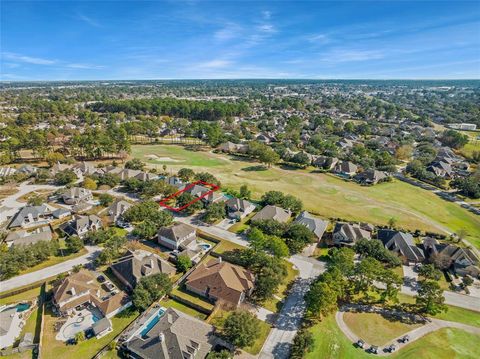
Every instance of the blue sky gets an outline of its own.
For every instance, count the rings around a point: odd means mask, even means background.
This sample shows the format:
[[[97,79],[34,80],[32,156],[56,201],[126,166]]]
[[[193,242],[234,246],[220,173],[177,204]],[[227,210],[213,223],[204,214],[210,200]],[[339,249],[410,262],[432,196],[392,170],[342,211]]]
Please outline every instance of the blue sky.
[[[243,1],[90,1],[9,1],[1,0],[1,80],[76,80],[121,79],[244,78],[344,78],[375,79],[404,78],[480,78],[480,1],[313,1],[303,2],[277,1],[265,2]]]

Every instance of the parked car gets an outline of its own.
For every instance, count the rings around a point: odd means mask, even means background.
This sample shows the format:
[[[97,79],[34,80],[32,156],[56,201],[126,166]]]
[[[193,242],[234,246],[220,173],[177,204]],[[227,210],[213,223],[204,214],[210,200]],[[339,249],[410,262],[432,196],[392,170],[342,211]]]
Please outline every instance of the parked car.
[[[363,340],[359,339],[356,344],[359,348],[364,348],[365,344],[365,342]]]
[[[369,349],[368,351],[373,354],[378,354],[378,346],[372,345]]]
[[[102,283],[105,282],[106,278],[102,275],[99,275],[97,278],[98,282]]]
[[[408,335],[406,335],[402,337],[398,340],[402,343],[406,343],[409,342],[410,339]]]
[[[385,349],[387,352],[392,353],[396,351],[396,346],[393,344],[392,344],[386,348]]]
[[[115,288],[115,287],[110,281],[106,281],[104,284],[108,291],[110,292],[114,290]]]

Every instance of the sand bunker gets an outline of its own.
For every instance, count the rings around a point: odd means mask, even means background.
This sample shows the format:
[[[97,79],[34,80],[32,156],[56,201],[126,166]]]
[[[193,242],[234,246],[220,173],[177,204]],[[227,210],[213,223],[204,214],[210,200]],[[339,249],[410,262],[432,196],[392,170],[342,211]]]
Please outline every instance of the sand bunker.
[[[184,160],[172,159],[174,158],[168,157],[158,157],[158,156],[153,154],[149,154],[149,155],[144,156],[152,160],[166,162],[184,162]]]

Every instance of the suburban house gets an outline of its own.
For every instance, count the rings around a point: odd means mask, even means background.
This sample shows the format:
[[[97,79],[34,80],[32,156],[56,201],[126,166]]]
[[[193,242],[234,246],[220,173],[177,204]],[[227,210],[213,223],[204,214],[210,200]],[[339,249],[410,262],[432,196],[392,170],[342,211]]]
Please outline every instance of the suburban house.
[[[339,161],[335,166],[333,170],[333,172],[341,175],[350,177],[354,176],[357,172],[358,170],[358,166],[353,163],[349,161]]]
[[[7,235],[5,239],[5,243],[9,246],[13,246],[34,244],[41,241],[52,241],[52,232],[49,226],[44,226],[36,229],[32,231],[28,232],[25,230],[20,230],[15,232],[11,232]]]
[[[314,234],[318,241],[321,239],[329,223],[329,222],[313,216],[307,211],[303,211],[303,212],[299,214],[295,220],[296,223],[300,223],[306,227]]]
[[[224,193],[214,191],[214,192],[209,193],[209,194],[202,198],[202,201],[208,204],[216,203],[221,202],[226,200],[226,197],[222,194]]]
[[[227,199],[226,203],[227,211],[229,217],[235,219],[239,220],[247,216],[255,210],[255,205],[244,199],[234,198]]]
[[[102,221],[98,216],[94,215],[81,215],[75,217],[73,221],[67,223],[60,227],[66,234],[70,236],[75,235],[79,236],[81,238],[85,236],[89,231],[95,231],[103,227]]]
[[[67,217],[71,215],[71,211],[68,210],[63,208],[59,208],[55,210],[52,213],[53,218],[58,219],[66,218]]]
[[[187,278],[185,284],[187,290],[207,298],[214,302],[220,301],[223,304],[233,305],[235,307],[239,305],[247,297],[252,293],[254,286],[255,278],[253,273],[246,269],[237,265],[222,261],[221,256],[220,258],[211,260],[207,263],[201,263]]]
[[[246,153],[248,150],[248,145],[246,144],[236,144],[231,142],[227,142],[220,145],[219,145],[218,149],[223,152],[228,153]]]
[[[64,315],[71,314],[77,306],[88,303],[98,308],[103,315],[109,319],[131,305],[129,298],[124,292],[119,292],[113,295],[109,295],[101,288],[101,284],[97,281],[93,273],[86,270],[80,270],[79,272],[71,274],[62,280],[53,290],[53,303],[58,312]]]
[[[70,205],[76,205],[80,203],[80,202],[84,202],[89,201],[93,199],[93,196],[91,191],[87,189],[78,187],[74,187],[67,189],[62,195],[63,202]]]
[[[464,276],[469,275],[473,277],[480,278],[480,261],[473,251],[468,248],[464,248],[450,244],[441,244],[436,240],[432,238],[425,238],[423,241],[423,247],[425,256],[429,262],[431,262],[441,258],[449,265],[449,269],[453,270],[458,275]]]
[[[334,244],[337,245],[353,246],[358,240],[363,239],[371,239],[371,232],[364,229],[358,224],[342,223],[339,222],[335,225],[332,236]]]
[[[337,164],[339,160],[335,157],[322,156],[318,156],[313,160],[312,164],[317,167],[322,168],[326,170],[332,170]]]
[[[356,181],[362,184],[369,185],[377,184],[379,182],[384,180],[388,178],[388,176],[385,172],[376,170],[374,169],[369,169],[365,171],[358,174],[354,176],[355,181]]]
[[[196,232],[195,228],[183,223],[177,223],[170,226],[161,228],[158,231],[158,243],[170,249],[175,250],[187,248],[192,242],[196,242]]]
[[[421,249],[416,246],[414,242],[411,234],[389,229],[380,229],[377,234],[378,239],[381,240],[387,249],[396,253],[401,257],[403,263],[407,264],[412,263],[420,263],[424,261],[425,257]]]
[[[141,278],[158,273],[163,273],[169,275],[175,274],[176,271],[174,267],[166,261],[154,254],[143,250],[136,250],[132,252],[127,252],[127,254],[111,265],[110,268],[117,278],[127,287],[132,291]]]
[[[444,178],[449,179],[453,178],[454,174],[452,167],[449,163],[442,161],[435,161],[437,162],[433,162],[427,167],[427,171],[429,171],[433,173],[437,176]]]
[[[261,220],[271,219],[275,220],[279,222],[285,223],[290,219],[291,213],[291,212],[284,209],[283,208],[271,205],[268,205],[263,208],[251,219],[252,221]]]
[[[21,208],[12,218],[8,226],[9,229],[19,227],[26,228],[48,223],[47,217],[50,213],[50,211],[46,205],[41,205],[39,206],[26,206]]]
[[[114,223],[122,216],[125,211],[129,209],[132,205],[132,204],[124,200],[120,199],[116,199],[111,205],[108,210],[108,213],[111,221]]]
[[[217,340],[214,334],[214,328],[213,326],[173,308],[160,308],[162,314],[157,314],[158,318],[150,329],[143,330],[138,334],[129,339],[124,345],[125,350],[128,358],[147,359],[173,358],[184,359],[204,359],[215,345]]]

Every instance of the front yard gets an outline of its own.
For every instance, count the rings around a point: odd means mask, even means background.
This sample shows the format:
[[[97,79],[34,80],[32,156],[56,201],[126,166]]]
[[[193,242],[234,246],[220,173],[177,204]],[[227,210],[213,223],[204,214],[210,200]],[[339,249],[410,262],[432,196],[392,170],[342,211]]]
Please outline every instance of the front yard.
[[[59,319],[52,312],[51,307],[48,307],[45,312],[44,319],[45,320],[43,337],[42,354],[44,358],[62,358],[77,359],[90,358],[93,356],[118,335],[122,331],[138,316],[138,312],[133,309],[128,308],[111,319],[113,330],[105,336],[99,339],[94,338],[83,341],[76,345],[69,346],[63,342],[55,340],[57,334],[54,329],[55,322]]]
[[[260,332],[258,336],[254,343],[250,346],[241,349],[253,355],[257,355],[261,350],[266,339],[271,329],[270,325],[258,319],[256,319],[259,324],[260,328]],[[218,331],[222,332],[224,323],[230,312],[218,309],[209,319],[208,322],[216,327]]]

